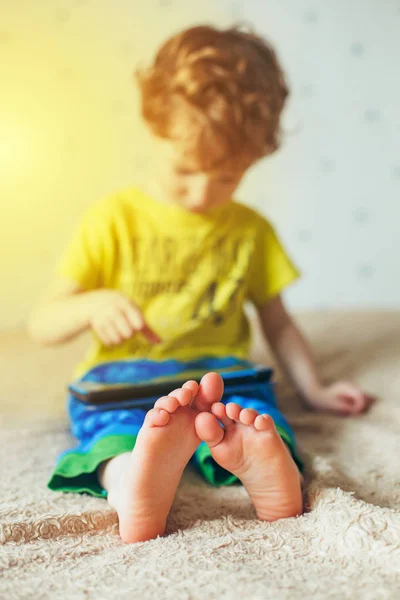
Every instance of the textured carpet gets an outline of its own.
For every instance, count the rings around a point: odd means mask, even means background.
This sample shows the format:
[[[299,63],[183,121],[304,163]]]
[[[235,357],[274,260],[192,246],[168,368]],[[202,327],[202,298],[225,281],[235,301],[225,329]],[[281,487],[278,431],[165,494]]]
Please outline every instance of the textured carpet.
[[[116,515],[103,500],[82,496],[51,493],[45,486],[56,455],[72,443],[63,409],[63,389],[74,363],[85,345],[85,338],[62,349],[38,349],[20,333],[0,335],[1,457],[0,598],[68,599],[99,598],[164,598],[185,599],[247,598],[262,599],[347,598],[374,599],[400,598],[400,314],[334,314],[320,313],[299,318],[313,344],[321,371],[326,378],[349,377],[381,397],[367,416],[345,419],[305,411],[286,385],[278,386],[282,406],[297,434],[308,468],[306,496],[307,511],[302,517],[269,524],[257,521],[243,487],[211,489],[189,470],[182,481],[168,523],[168,535],[153,541],[127,546],[118,539]],[[264,361],[269,360],[256,334],[255,356]]]

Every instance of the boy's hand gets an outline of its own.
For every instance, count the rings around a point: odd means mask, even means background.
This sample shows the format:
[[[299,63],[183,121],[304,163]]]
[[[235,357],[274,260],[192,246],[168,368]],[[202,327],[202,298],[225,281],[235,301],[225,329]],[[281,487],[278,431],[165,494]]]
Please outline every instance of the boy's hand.
[[[319,410],[334,412],[343,415],[355,415],[366,411],[375,399],[375,398],[365,393],[356,386],[351,383],[344,381],[340,381],[328,386],[320,388],[307,399],[309,405]]]
[[[101,289],[88,294],[86,309],[87,312],[89,325],[106,346],[110,346],[117,345],[130,338],[137,333],[141,333],[151,344],[156,344],[161,342],[159,336],[147,325],[141,312],[131,300],[118,291],[106,289]]]

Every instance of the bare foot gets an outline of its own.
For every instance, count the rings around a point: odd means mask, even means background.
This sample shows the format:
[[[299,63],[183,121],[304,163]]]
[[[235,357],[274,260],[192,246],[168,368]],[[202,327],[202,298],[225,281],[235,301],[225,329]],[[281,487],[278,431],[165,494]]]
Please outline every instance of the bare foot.
[[[213,414],[203,412],[196,417],[196,430],[199,437],[209,445],[213,457],[218,464],[238,477],[245,487],[255,508],[259,520],[274,521],[281,518],[301,515],[302,509],[301,476],[285,444],[277,432],[272,419],[269,415],[260,415],[254,409],[243,409],[238,404],[229,403],[225,406],[221,403],[215,403],[211,409]],[[216,419],[224,425],[224,430]]]
[[[147,414],[143,425],[139,432],[132,454],[118,456],[105,465],[102,477],[103,481],[115,482],[109,487],[108,502],[118,511],[120,535],[125,542],[130,543],[152,539],[164,533],[167,519],[183,470],[196,449],[200,441],[195,429],[195,419],[201,410],[210,410],[211,405],[220,399],[223,391],[223,385],[220,377],[214,373],[210,373],[203,377],[200,386],[192,380],[184,384],[183,388],[173,391],[167,396],[159,399]],[[113,461],[120,471],[117,479],[111,474]]]

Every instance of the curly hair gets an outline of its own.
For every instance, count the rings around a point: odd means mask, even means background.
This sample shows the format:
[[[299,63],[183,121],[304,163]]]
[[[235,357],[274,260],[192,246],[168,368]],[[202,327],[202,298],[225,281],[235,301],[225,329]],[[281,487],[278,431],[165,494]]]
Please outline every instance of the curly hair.
[[[192,155],[201,169],[206,171],[224,164],[248,166],[262,157],[272,153],[279,147],[280,127],[280,116],[288,94],[288,89],[274,50],[266,41],[251,31],[246,31],[236,27],[220,30],[210,26],[198,26],[186,30],[169,39],[159,50],[152,65],[148,68],[136,72],[141,94],[142,115],[154,134],[162,138],[179,141],[184,144],[186,152]]]

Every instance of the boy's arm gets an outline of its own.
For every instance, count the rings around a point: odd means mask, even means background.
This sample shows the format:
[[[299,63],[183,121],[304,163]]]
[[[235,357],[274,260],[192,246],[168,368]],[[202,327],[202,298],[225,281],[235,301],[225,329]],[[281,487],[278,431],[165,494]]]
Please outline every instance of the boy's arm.
[[[160,343],[160,339],[146,323],[141,312],[131,300],[116,290],[106,289],[96,289],[92,291],[84,291],[78,284],[68,280],[60,279],[54,282],[32,313],[28,321],[28,331],[32,338],[44,344],[57,344],[70,340],[89,328],[93,329],[102,342],[107,346],[117,345],[130,338],[136,333],[142,333],[150,343]]]
[[[34,340],[46,344],[55,344],[64,342],[70,340],[84,331],[89,328],[88,307],[90,293],[83,291],[78,284],[71,281],[61,279],[55,281],[35,307],[28,320],[28,332]]]
[[[281,365],[299,394],[309,405],[321,410],[329,410],[344,414],[354,414],[364,411],[373,399],[364,393],[354,385],[345,381],[341,381],[326,387],[319,378],[309,343],[299,330],[286,310],[281,297],[277,296],[258,310],[262,325],[263,331]]]

